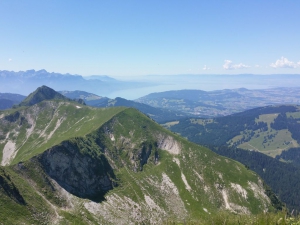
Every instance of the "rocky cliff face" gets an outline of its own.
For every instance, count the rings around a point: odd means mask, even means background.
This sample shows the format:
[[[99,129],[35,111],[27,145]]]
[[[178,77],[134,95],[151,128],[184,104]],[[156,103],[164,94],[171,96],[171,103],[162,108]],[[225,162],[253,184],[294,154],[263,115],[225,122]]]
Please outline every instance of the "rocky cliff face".
[[[94,152],[82,152],[81,147],[86,147],[83,138],[78,138],[71,141],[66,141],[57,146],[55,146],[38,156],[38,160],[42,165],[45,172],[61,186],[66,190],[76,196],[83,198],[88,198],[94,201],[100,201],[104,199],[105,193],[113,188],[116,184],[115,180],[116,178],[112,168],[105,157],[101,152],[96,153]]]

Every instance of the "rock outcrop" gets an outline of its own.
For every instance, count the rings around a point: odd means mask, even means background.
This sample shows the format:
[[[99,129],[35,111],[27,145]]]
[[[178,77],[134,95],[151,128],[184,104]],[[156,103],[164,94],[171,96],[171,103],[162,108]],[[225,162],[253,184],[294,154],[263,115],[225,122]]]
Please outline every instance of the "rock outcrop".
[[[94,201],[100,201],[104,199],[105,193],[113,188],[117,184],[114,182],[115,176],[113,170],[103,154],[92,154],[95,152],[82,152],[81,150],[86,147],[83,138],[77,138],[74,142],[66,141],[59,145],[51,148],[38,157],[39,160],[46,173],[67,191],[81,198],[88,198]]]

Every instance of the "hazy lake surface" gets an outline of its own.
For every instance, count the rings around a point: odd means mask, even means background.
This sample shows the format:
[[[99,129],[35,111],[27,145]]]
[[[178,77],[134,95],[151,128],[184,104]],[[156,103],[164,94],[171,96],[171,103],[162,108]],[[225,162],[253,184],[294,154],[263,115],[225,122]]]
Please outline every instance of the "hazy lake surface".
[[[227,89],[247,88],[248,89],[265,89],[277,87],[296,87],[300,86],[300,75],[181,75],[159,76],[156,75],[154,76],[136,77],[130,80],[136,80],[146,82],[155,82],[158,84],[153,86],[143,87],[138,87],[130,89],[124,89],[116,92],[106,93],[106,96],[110,98],[121,97],[128,99],[133,100],[151,93],[158,92],[173,90],[194,89],[208,91]]]

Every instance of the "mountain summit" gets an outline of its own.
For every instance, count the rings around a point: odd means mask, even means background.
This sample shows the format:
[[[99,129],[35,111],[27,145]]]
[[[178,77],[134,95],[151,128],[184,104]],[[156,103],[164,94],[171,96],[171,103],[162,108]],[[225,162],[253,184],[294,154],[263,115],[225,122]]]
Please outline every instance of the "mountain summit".
[[[61,100],[69,100],[69,99],[52,89],[44,85],[38,88],[37,89],[37,90],[32,93],[19,104],[19,106],[31,106],[38,103],[43,101],[44,100],[56,100],[60,99]]]
[[[74,101],[48,100],[35,105],[8,110],[0,112],[0,205],[6,206],[0,213],[0,221],[6,224],[42,224],[74,224],[79,221],[85,224],[162,224],[169,219],[179,220],[209,218],[222,212],[238,214],[254,214],[275,210],[269,194],[261,178],[240,163],[218,155],[206,148],[195,144],[165,129],[137,110],[132,108],[119,107],[97,108],[81,105]],[[33,104],[39,101],[60,96],[46,87],[41,87],[27,98],[27,104]]]

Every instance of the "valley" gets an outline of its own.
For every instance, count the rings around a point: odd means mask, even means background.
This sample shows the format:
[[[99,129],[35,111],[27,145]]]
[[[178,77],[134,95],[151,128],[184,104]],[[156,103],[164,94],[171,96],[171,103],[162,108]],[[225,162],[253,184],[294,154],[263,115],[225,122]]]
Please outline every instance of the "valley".
[[[299,146],[300,139],[300,134],[299,117],[300,107],[296,105],[280,105],[276,106],[269,106],[258,108],[227,116],[210,119],[201,119],[195,118],[182,120],[171,123],[166,123],[164,126],[171,130],[189,138],[191,140],[197,143],[218,146],[223,145],[231,147],[236,147],[252,151],[258,151],[273,157],[280,154],[284,150]]]
[[[187,114],[191,117],[212,118],[224,116],[240,112],[254,108],[272,105],[293,104],[295,105],[300,104],[300,88],[294,87],[279,88],[259,89],[252,89],[252,90],[244,88],[208,91],[196,90],[184,90],[168,91],[150,94],[135,100],[138,102],[143,103],[155,107],[178,111]]]

